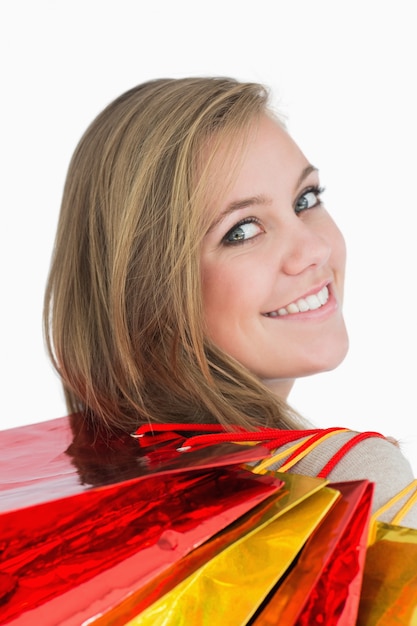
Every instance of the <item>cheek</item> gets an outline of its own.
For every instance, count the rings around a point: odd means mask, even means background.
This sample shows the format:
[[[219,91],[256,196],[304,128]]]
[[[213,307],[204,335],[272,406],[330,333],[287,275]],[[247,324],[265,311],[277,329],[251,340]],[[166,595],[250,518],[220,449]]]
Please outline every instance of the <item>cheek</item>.
[[[226,330],[235,313],[233,309],[233,289],[228,280],[228,276],[223,273],[216,275],[216,272],[206,271],[204,274],[202,283],[203,305],[203,314],[205,333],[207,337],[222,349],[227,351],[227,344],[226,340],[227,334]]]
[[[232,272],[226,267],[219,267],[215,265],[206,267],[202,274],[202,284],[203,310],[207,325],[219,324],[221,317],[233,304],[237,296],[237,284]]]
[[[253,317],[255,303],[258,299],[255,294],[258,290],[258,282],[255,278],[253,268],[248,268],[246,264],[241,262],[237,263],[230,262],[224,263],[218,263],[206,264],[202,272],[202,287],[203,313],[207,333],[220,347],[225,348],[224,343],[228,341],[228,336],[234,334],[237,328],[245,327],[245,319]]]
[[[243,311],[243,307],[253,309],[255,299],[258,301],[264,291],[270,277],[268,270],[268,257],[251,253],[245,254],[237,254],[232,258],[222,259],[218,261],[203,262],[201,275],[202,281],[202,290],[204,310],[226,310],[230,308]]]

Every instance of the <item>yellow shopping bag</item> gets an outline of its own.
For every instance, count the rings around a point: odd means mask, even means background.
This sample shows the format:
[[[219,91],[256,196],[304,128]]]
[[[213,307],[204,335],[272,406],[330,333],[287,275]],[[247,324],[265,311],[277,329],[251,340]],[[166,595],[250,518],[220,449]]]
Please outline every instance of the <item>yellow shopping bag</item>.
[[[417,501],[417,481],[414,481],[376,513],[369,546],[367,551],[357,626],[392,626],[396,624],[403,626],[417,626],[417,530],[404,527],[398,525],[407,511]],[[404,495],[410,495],[405,504],[395,516],[390,524],[376,521],[383,510],[387,510]]]

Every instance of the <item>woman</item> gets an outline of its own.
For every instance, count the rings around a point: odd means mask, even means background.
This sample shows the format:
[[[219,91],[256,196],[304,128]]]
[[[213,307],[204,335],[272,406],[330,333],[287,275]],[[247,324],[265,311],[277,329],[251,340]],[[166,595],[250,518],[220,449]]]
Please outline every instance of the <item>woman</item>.
[[[346,355],[348,343],[342,312],[345,248],[342,236],[322,204],[318,172],[300,151],[268,104],[268,93],[262,86],[223,78],[158,79],[133,88],[110,104],[93,122],[78,145],[68,171],[45,302],[45,330],[51,358],[63,381],[69,412],[80,412],[98,425],[130,432],[145,422],[220,422],[224,427],[302,429],[309,425],[288,406],[287,397],[296,378],[335,368]],[[386,439],[374,437],[358,443],[340,461],[328,477],[335,481],[368,478],[376,483],[375,509],[413,480],[411,468],[397,447]],[[296,472],[314,475],[354,433],[342,431],[324,442],[291,469]],[[408,514],[407,523],[417,525],[417,514]]]

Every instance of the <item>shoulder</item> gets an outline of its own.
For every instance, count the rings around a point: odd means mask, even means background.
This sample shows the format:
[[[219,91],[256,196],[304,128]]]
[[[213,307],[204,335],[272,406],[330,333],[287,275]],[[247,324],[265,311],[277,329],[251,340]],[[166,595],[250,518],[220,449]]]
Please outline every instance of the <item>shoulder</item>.
[[[393,440],[376,436],[370,436],[357,442],[359,433],[352,431],[345,431],[334,435],[320,443],[295,465],[291,468],[291,472],[312,475],[318,475],[326,464],[345,446],[351,442],[355,444],[343,454],[327,477],[332,482],[337,482],[366,479],[374,483],[373,511],[376,511],[413,481],[414,477],[410,464],[403,454],[400,448]],[[417,506],[414,506],[401,523],[417,529]],[[384,521],[389,521],[403,502],[400,502],[380,518]]]

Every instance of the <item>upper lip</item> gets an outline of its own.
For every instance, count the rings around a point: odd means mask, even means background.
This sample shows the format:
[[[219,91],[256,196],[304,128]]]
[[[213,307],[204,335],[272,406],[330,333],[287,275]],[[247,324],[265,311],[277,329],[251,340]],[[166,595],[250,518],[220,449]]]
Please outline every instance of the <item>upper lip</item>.
[[[331,279],[326,279],[328,280],[323,281],[316,286],[311,288],[302,295],[295,296],[292,300],[288,301],[286,305],[281,305],[275,308],[265,312],[264,314],[273,312],[274,311],[278,311],[279,309],[288,307],[290,304],[295,303],[299,300],[307,297],[311,295],[316,294],[320,291],[326,286],[330,292]]]

